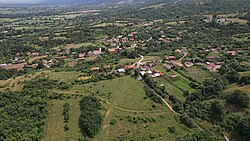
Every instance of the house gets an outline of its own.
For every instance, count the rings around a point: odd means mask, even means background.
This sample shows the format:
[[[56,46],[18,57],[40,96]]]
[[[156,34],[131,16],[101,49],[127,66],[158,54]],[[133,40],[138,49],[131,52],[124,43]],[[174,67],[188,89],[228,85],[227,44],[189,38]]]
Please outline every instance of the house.
[[[148,74],[152,74],[153,72],[150,70],[147,71]]]
[[[188,53],[188,51],[186,47],[182,47],[181,52],[184,54]]]
[[[161,77],[160,76],[162,75],[159,73],[153,73],[155,74],[151,74],[151,78]]]
[[[170,61],[174,66],[183,67],[183,63],[182,65],[181,61],[172,60]]]
[[[40,54],[36,52],[34,52],[29,55],[34,56],[38,56]]]
[[[107,52],[112,53],[116,53],[117,52],[117,48],[112,48],[107,50],[109,51]]]
[[[162,38],[159,38],[159,42],[160,41],[167,43],[171,43],[172,41]]]
[[[213,48],[212,49],[211,47],[210,52],[214,53],[218,53],[217,49]]]
[[[217,22],[225,22],[230,20],[227,18],[220,18],[222,19],[217,19]]]
[[[98,49],[100,50],[94,50],[93,52],[91,51],[87,53],[90,55],[99,55],[103,53],[101,48]]]
[[[142,66],[139,68],[143,71],[145,71],[149,70],[149,67],[148,66]]]
[[[177,74],[173,74],[169,76],[171,77],[169,78],[173,79],[179,76]]]
[[[210,71],[211,70],[215,67],[215,64],[214,63],[210,63],[206,65],[205,69]]]
[[[120,73],[125,73],[125,69],[123,68],[121,68],[117,70],[119,74]]]
[[[124,68],[128,69],[135,69],[137,67],[134,65],[129,65]]]
[[[101,69],[98,67],[94,67],[89,70],[93,71],[99,71]]]
[[[29,65],[26,65],[23,67],[27,68],[31,68],[36,69],[38,66],[38,64],[33,64]]]
[[[236,51],[227,51],[227,55],[228,54],[232,56],[236,56]]]
[[[7,65],[5,62],[4,64],[0,64],[0,69],[2,67],[6,67]]]
[[[175,59],[175,56],[169,56],[166,58],[170,60],[171,59]]]
[[[172,66],[168,64],[164,64],[163,67],[165,70],[169,70],[173,67]]]
[[[140,71],[140,75],[143,76],[146,74],[146,71]]]
[[[181,50],[177,49],[173,52],[180,54],[181,54]]]
[[[102,68],[106,69],[110,69],[112,67],[109,65],[107,65]]]
[[[82,58],[86,55],[84,53],[80,53],[78,56],[80,58]]]
[[[185,61],[185,66],[188,67],[192,67],[194,64],[192,62],[188,61],[186,63]]]

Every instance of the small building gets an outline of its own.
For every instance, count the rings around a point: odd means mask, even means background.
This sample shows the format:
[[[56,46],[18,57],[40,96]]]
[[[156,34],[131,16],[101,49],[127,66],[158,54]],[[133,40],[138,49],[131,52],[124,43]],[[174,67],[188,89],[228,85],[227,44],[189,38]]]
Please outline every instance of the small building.
[[[175,56],[168,56],[167,59],[172,60],[170,59],[175,59]]]
[[[164,64],[163,67],[165,70],[169,70],[173,67],[172,66],[168,64]]]
[[[180,54],[181,54],[181,50],[177,49],[173,52]]]
[[[36,52],[34,52],[29,55],[34,56],[38,56],[40,54]]]
[[[80,53],[78,56],[80,58],[82,58],[86,55],[84,53]]]
[[[185,61],[185,66],[188,67],[192,67],[194,65],[193,62],[187,61],[186,63]]]
[[[140,71],[140,75],[143,76],[146,74],[146,71]]]
[[[173,74],[169,76],[171,77],[169,78],[173,79],[178,77],[178,75],[177,74]]]
[[[128,69],[135,69],[137,67],[134,65],[129,65],[124,68]]]
[[[151,74],[151,78],[161,77],[160,76],[162,75],[159,73],[153,73],[155,74]]]
[[[94,67],[89,70],[93,71],[99,71],[101,69],[98,67]]]
[[[99,50],[95,50],[93,51],[93,55],[98,55],[102,54],[102,49],[100,47]]]
[[[107,50],[109,51],[107,52],[112,53],[116,53],[117,52],[117,48],[112,48]]]
[[[4,64],[0,64],[0,69],[2,67],[6,67],[7,65],[5,62]]]
[[[111,67],[111,65],[107,65],[102,68],[106,69],[110,69]]]
[[[182,47],[181,52],[185,54],[189,52],[188,51],[186,47]]]
[[[228,54],[232,56],[236,56],[236,51],[227,51],[227,55]]]
[[[125,73],[125,69],[123,68],[121,68],[117,70],[119,74],[120,73]]]
[[[210,52],[214,53],[218,53],[217,49],[213,48],[212,49],[211,47]]]

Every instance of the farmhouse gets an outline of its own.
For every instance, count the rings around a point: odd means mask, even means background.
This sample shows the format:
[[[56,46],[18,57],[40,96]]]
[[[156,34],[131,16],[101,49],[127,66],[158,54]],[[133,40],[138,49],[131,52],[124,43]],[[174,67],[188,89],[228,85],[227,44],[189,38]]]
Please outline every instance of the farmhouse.
[[[135,69],[137,67],[134,65],[129,65],[124,68],[128,69]]]
[[[117,52],[117,48],[111,48],[113,49],[108,49],[108,52],[111,53],[116,53]]]
[[[164,64],[163,66],[165,70],[169,70],[173,67],[172,66],[168,64]]]
[[[123,68],[121,68],[117,70],[119,74],[120,73],[125,73],[125,69]]]
[[[180,54],[181,52],[181,50],[177,49],[173,52]]]
[[[236,56],[236,51],[227,51],[227,55],[228,54],[232,56]]]
[[[194,64],[192,62],[188,61],[186,63],[185,61],[185,66],[188,67],[192,67]]]
[[[0,64],[0,69],[2,67],[6,67],[7,65],[5,62],[4,64]]]
[[[183,67],[183,63],[182,65],[181,61],[172,60],[170,61],[174,66]]]
[[[92,71],[99,71],[101,69],[98,67],[94,67],[89,69]]]
[[[175,56],[167,56],[167,59],[172,60],[170,59],[175,59]]]
[[[177,77],[179,76],[177,74],[173,74],[169,77],[172,79],[176,78]]]

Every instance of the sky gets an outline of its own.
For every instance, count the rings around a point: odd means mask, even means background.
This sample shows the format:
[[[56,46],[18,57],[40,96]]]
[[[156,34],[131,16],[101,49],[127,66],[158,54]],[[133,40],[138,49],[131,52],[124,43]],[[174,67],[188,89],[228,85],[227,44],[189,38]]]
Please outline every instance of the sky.
[[[0,0],[0,2],[5,3],[31,3],[40,1],[42,0]]]

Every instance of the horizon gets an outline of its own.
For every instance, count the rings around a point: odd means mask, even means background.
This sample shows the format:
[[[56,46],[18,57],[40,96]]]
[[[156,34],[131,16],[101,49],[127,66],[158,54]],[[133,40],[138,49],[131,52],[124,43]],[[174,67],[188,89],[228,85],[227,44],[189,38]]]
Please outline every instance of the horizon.
[[[12,4],[15,3],[35,3],[43,1],[41,0],[0,0],[0,3]]]

